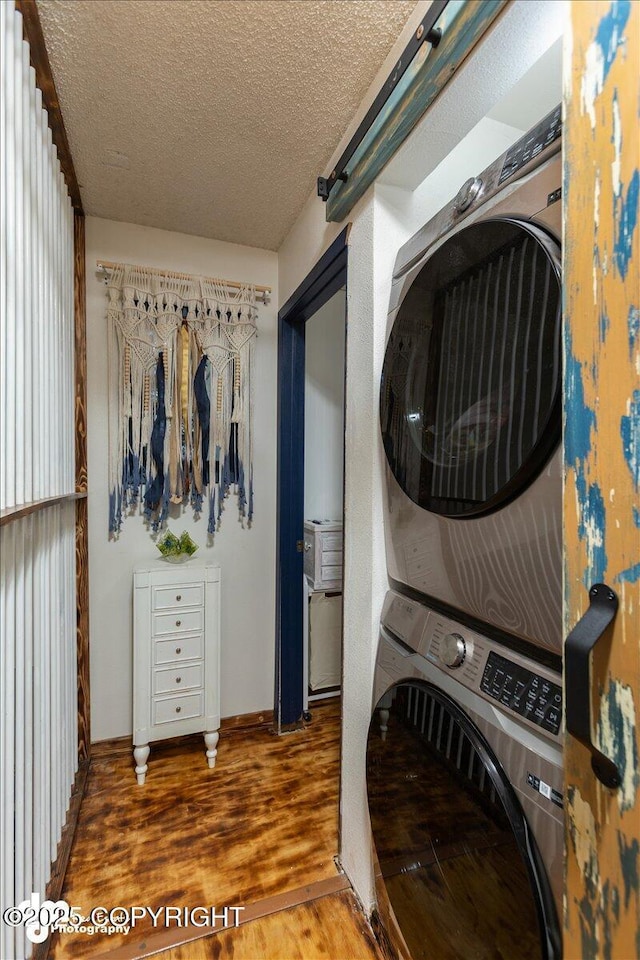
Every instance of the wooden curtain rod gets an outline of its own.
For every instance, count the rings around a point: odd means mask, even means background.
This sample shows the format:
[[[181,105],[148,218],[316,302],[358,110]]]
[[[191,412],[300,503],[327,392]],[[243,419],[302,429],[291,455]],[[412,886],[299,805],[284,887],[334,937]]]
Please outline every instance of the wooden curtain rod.
[[[257,295],[256,299],[260,300],[266,304],[269,302],[271,291],[270,287],[259,285],[244,284],[238,281],[224,280],[216,278],[207,278],[205,277],[201,279],[211,282],[218,282],[228,287],[235,289],[242,289],[247,286],[253,286]],[[195,275],[157,268],[140,267],[154,274],[177,279],[187,279],[185,280],[198,279]],[[97,269],[106,272],[114,270],[119,264],[110,261],[98,260],[96,264]],[[128,264],[124,266],[132,266]]]

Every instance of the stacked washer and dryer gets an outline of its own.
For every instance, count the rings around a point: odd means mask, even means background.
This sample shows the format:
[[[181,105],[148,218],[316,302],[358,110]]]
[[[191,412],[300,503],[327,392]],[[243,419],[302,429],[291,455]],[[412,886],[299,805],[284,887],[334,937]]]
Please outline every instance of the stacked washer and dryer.
[[[561,631],[562,582],[561,421],[561,113],[558,107],[460,192],[399,251],[394,270],[380,404],[381,425],[386,461],[385,534],[390,585],[382,615],[367,752],[367,779],[380,929],[397,955],[415,960],[466,960],[470,958],[559,958],[563,855]]]

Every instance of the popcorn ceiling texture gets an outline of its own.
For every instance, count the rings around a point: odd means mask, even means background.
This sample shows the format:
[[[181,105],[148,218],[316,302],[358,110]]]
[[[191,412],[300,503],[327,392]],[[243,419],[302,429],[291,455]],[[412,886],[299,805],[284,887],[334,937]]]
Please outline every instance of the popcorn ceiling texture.
[[[38,0],[38,8],[87,214],[269,249],[276,251],[298,215],[377,72],[416,4],[413,0],[91,0]]]

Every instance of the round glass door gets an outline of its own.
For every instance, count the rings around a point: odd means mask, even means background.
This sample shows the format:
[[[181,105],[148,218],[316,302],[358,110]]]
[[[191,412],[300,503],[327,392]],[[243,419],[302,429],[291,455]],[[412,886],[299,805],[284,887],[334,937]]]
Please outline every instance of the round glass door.
[[[367,748],[367,786],[372,833],[377,861],[375,871],[379,898],[381,884],[413,960],[560,960],[561,940],[552,892],[536,846],[515,793],[488,744],[463,711],[437,687],[419,680],[397,683],[378,703],[370,724]]]
[[[496,218],[464,227],[440,246],[421,269],[401,303],[386,350],[381,386],[380,414],[384,449],[395,478],[409,497],[424,509],[450,517],[471,516],[494,510],[518,494],[541,470],[560,438],[561,343],[560,246],[543,229],[524,221]]]

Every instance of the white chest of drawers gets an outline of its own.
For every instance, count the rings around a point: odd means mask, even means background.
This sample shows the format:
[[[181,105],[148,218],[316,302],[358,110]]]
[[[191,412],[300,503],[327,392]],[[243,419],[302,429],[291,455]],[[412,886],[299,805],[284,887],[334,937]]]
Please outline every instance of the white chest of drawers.
[[[161,565],[134,571],[134,638],[133,737],[137,782],[144,785],[151,742],[202,732],[204,736],[208,766],[215,766],[220,720],[220,571],[218,566],[188,563],[181,565]]]

